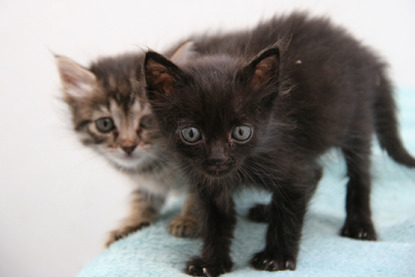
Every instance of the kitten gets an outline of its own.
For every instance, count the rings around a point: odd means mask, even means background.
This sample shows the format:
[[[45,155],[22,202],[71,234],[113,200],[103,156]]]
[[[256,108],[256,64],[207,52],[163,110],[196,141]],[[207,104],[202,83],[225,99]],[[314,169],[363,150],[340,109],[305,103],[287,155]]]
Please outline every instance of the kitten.
[[[202,229],[203,246],[201,256],[187,262],[186,274],[201,276],[217,276],[231,270],[230,244],[236,220],[232,195],[234,191],[249,185],[267,189],[273,194],[270,204],[255,206],[248,215],[253,219],[268,222],[265,249],[252,257],[251,264],[255,269],[271,271],[295,269],[304,217],[308,203],[322,174],[318,158],[332,147],[340,147],[346,161],[348,178],[346,205],[347,216],[340,235],[363,240],[376,240],[376,234],[371,218],[370,201],[370,158],[372,134],[376,133],[381,146],[396,162],[415,168],[415,160],[405,150],[399,137],[391,85],[385,74],[385,65],[369,50],[340,28],[333,25],[326,19],[310,18],[303,14],[294,14],[286,17],[275,18],[259,25],[251,31],[195,39],[195,51],[203,53],[177,65],[160,54],[151,51],[147,53],[144,64],[148,98],[163,135],[169,138],[169,150],[177,154],[194,190],[203,220]]]
[[[122,172],[129,175],[136,184],[136,189],[133,193],[132,197],[130,213],[121,226],[110,234],[107,245],[149,224],[154,221],[168,194],[173,190],[186,190],[187,186],[186,178],[181,174],[174,162],[164,150],[165,141],[160,135],[157,124],[153,119],[149,104],[145,94],[145,84],[141,67],[145,54],[126,54],[120,56],[103,58],[94,63],[88,68],[84,68],[66,57],[56,56],[56,60],[63,88],[63,98],[71,110],[74,129],[84,145],[94,150]],[[197,235],[197,228],[193,214],[193,202],[190,195],[185,208],[180,216],[173,218],[170,227],[170,232],[174,235],[181,237],[192,237]]]

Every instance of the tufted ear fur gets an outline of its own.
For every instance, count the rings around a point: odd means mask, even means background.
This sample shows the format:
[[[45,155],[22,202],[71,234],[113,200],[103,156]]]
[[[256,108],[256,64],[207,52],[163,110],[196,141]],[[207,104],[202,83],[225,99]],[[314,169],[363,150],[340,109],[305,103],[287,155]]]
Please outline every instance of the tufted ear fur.
[[[164,96],[171,95],[176,88],[182,84],[186,83],[188,77],[182,70],[169,60],[163,56],[153,51],[149,51],[146,55],[144,64],[146,83],[147,81],[147,88],[149,99],[153,99],[158,96]]]
[[[242,78],[249,81],[250,87],[255,90],[268,84],[277,82],[279,77],[279,48],[271,48],[263,51],[252,60],[241,72]]]
[[[60,56],[55,56],[55,60],[57,65],[63,89],[64,96],[66,100],[70,99],[74,99],[83,97],[88,96],[93,92],[95,87],[97,83],[96,76],[90,71],[68,58]]]

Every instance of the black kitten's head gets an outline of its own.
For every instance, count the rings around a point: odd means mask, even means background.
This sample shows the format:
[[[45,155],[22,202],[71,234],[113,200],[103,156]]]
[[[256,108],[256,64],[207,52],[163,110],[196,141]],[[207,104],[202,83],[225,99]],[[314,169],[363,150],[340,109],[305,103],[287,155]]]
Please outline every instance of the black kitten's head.
[[[270,115],[270,110],[278,93],[279,53],[278,48],[272,48],[262,52],[247,65],[237,59],[227,56],[211,56],[201,57],[188,62],[180,68],[162,56],[154,52],[147,53],[144,66],[150,103],[165,135],[169,136],[171,145],[180,154],[183,163],[195,176],[205,176],[209,178],[219,178],[228,176],[242,169],[241,165],[249,156],[254,155],[258,148]]]

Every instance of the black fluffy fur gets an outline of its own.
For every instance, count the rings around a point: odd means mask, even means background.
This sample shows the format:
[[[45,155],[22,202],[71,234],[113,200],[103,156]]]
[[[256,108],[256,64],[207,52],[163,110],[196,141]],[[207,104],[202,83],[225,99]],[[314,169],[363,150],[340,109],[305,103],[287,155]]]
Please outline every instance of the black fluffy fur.
[[[199,201],[203,220],[203,247],[201,255],[188,262],[186,272],[191,275],[217,276],[231,270],[232,264],[229,252],[235,221],[235,213],[232,192],[251,184],[272,191],[272,202],[267,206],[256,206],[250,212],[251,219],[269,222],[265,249],[253,256],[251,263],[257,270],[295,270],[304,217],[308,203],[322,174],[318,158],[330,148],[337,147],[341,149],[346,160],[348,177],[346,206],[347,216],[341,234],[355,239],[376,240],[376,232],[371,220],[370,197],[370,154],[372,136],[375,131],[381,145],[395,161],[411,167],[415,167],[415,161],[405,150],[399,137],[391,85],[385,73],[385,65],[369,50],[340,28],[334,26],[326,19],[311,19],[301,13],[273,19],[258,26],[251,31],[207,37],[193,37],[196,52],[201,54],[178,66],[155,52],[147,53],[144,66],[150,101],[163,133],[170,138],[170,149],[180,157],[183,169],[190,178]],[[246,142],[235,141],[230,134],[233,128],[241,125],[251,126],[253,132]],[[181,130],[189,126],[198,128],[203,136],[195,143],[188,143],[181,137]]]

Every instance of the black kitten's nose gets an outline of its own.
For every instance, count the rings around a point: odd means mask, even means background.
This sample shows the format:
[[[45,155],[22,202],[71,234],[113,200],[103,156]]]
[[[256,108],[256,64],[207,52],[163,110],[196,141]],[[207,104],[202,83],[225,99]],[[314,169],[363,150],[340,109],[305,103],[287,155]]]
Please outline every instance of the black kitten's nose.
[[[219,166],[223,165],[226,161],[225,159],[215,159],[217,160],[213,160],[212,162],[215,166]]]
[[[222,166],[227,163],[228,163],[229,159],[226,154],[225,151],[224,147],[221,145],[217,145],[221,143],[217,143],[211,146],[209,155],[207,160],[210,165],[218,167]]]
[[[137,145],[133,145],[131,146],[122,146],[121,148],[129,155],[135,150],[136,146]]]

